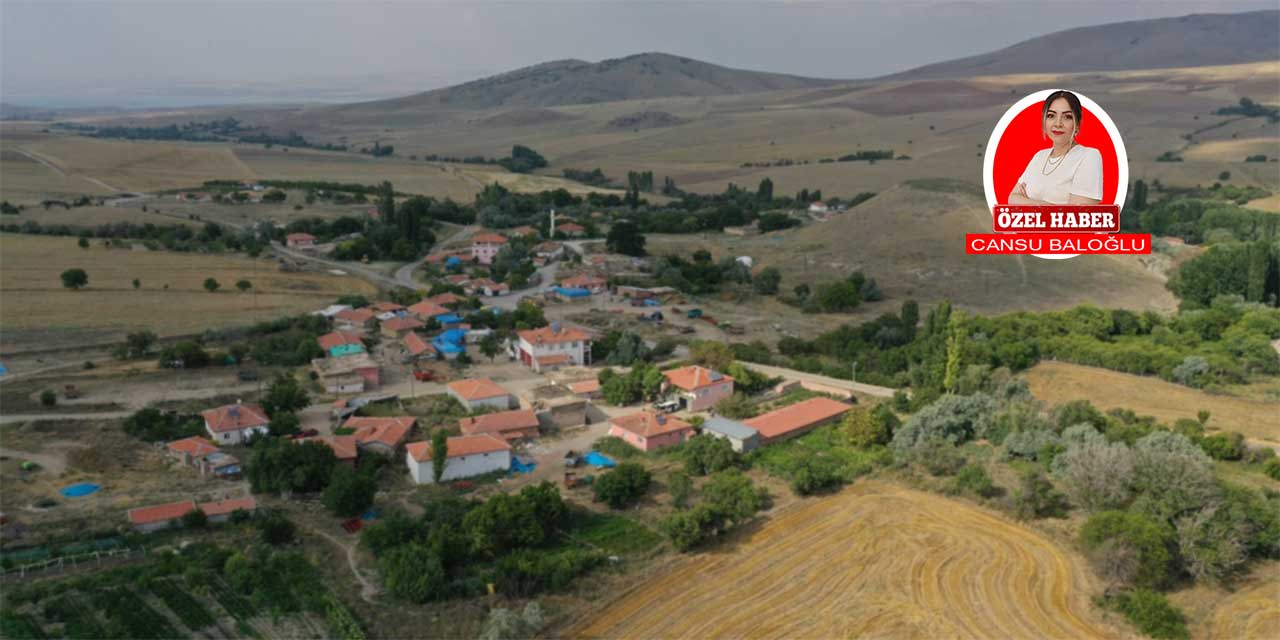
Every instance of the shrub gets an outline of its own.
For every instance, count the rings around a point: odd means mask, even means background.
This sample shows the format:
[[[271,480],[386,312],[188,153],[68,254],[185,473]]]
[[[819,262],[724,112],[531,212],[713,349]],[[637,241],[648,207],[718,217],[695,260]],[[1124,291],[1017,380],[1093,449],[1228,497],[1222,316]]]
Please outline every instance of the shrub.
[[[861,448],[888,444],[892,436],[890,421],[883,415],[893,416],[891,411],[883,411],[878,414],[861,407],[855,407],[846,414],[842,422],[842,428],[845,435],[851,445]],[[876,405],[878,409],[884,405]]]
[[[919,442],[936,438],[945,440],[952,444],[960,444],[969,441],[978,433],[985,432],[996,408],[996,403],[990,395],[980,393],[967,396],[947,395],[914,414],[893,436],[891,446],[900,457],[904,456]]]
[[[1005,452],[1007,457],[1034,460],[1039,459],[1040,453],[1050,446],[1061,444],[1061,440],[1059,436],[1050,431],[1033,430],[1035,431],[1018,431],[1011,434],[1004,440]]]
[[[431,549],[415,543],[396,548],[384,556],[380,562],[385,586],[392,595],[403,600],[419,604],[434,600],[441,599],[447,595],[447,577],[439,555]]]
[[[768,497],[764,489],[755,487],[751,480],[735,468],[713,474],[702,490],[705,504],[711,508],[727,523],[738,523],[747,520],[766,505]]]
[[[184,527],[195,529],[205,528],[208,524],[208,517],[201,509],[195,509],[183,515],[181,519]]]
[[[1165,640],[1182,640],[1189,637],[1183,614],[1160,593],[1144,589],[1138,589],[1133,591],[1119,594],[1111,598],[1109,604],[1129,619],[1141,631],[1150,637]]]
[[[1266,475],[1274,480],[1280,480],[1280,458],[1273,457],[1269,459],[1264,463],[1263,470]]]
[[[965,458],[958,448],[947,441],[940,438],[933,438],[919,442],[911,451],[908,460],[924,467],[932,476],[949,476],[958,473],[965,464]]]
[[[1082,528],[1080,535],[1082,544],[1089,552],[1100,552],[1108,542],[1113,546],[1127,547],[1136,553],[1137,565],[1130,578],[1132,585],[1146,589],[1164,589],[1172,584],[1176,570],[1173,552],[1174,532],[1170,527],[1142,514],[1119,511],[1106,511],[1092,515]]]
[[[1042,471],[1034,469],[1023,473],[1020,485],[1014,496],[1014,504],[1015,514],[1021,519],[1029,519],[1047,517],[1060,517],[1065,514],[1066,506],[1065,496],[1055,490]]]
[[[685,551],[698,546],[717,534],[721,525],[719,516],[709,506],[701,505],[691,510],[674,513],[664,520],[661,526],[663,533],[668,536],[675,548],[680,551]]]
[[[1053,464],[1054,474],[1062,481],[1066,491],[1074,503],[1090,511],[1118,508],[1127,504],[1133,495],[1134,471],[1134,458],[1129,448],[1122,443],[1109,443],[1085,424],[1079,426],[1091,436],[1068,444],[1065,451],[1055,457]],[[1064,439],[1074,439],[1077,434],[1072,431],[1078,427],[1073,427],[1064,432]]]
[[[295,535],[295,525],[282,513],[273,511],[268,516],[257,519],[257,527],[264,542],[270,545],[279,545],[292,542]]]
[[[685,463],[685,469],[689,474],[701,476],[740,466],[742,456],[733,450],[728,440],[705,434],[701,434],[690,439],[685,445],[682,452]]]
[[[1200,447],[1211,457],[1216,460],[1228,460],[1233,461],[1243,459],[1246,449],[1243,435],[1235,432],[1226,432],[1207,437],[1200,441]]]
[[[796,463],[792,471],[791,489],[797,494],[803,496],[824,492],[840,487],[843,483],[843,478],[837,466],[828,460],[809,457],[800,460]]]
[[[528,549],[522,549],[507,555],[498,560],[494,569],[494,580],[498,589],[506,596],[524,598],[546,591],[558,591],[568,587],[574,578],[599,564],[601,557],[598,553],[574,549],[553,553]]]
[[[362,513],[372,505],[377,489],[376,483],[373,478],[344,466],[338,466],[334,470],[331,480],[323,493],[323,503],[336,516],[346,518],[356,516]]]
[[[614,509],[622,509],[635,503],[647,492],[651,479],[651,475],[643,466],[633,463],[622,463],[596,480],[593,486],[593,491],[596,499],[604,502]]]
[[[956,477],[954,487],[959,492],[964,492],[983,497],[989,497],[995,494],[996,489],[991,479],[983,467],[978,465],[969,465],[960,470]]]
[[[673,506],[677,509],[683,509],[687,507],[688,501],[692,488],[692,483],[688,475],[682,472],[677,471],[672,473],[669,477],[668,482],[668,490],[672,497]]]
[[[1198,580],[1218,583],[1240,570],[1248,559],[1246,541],[1251,531],[1250,524],[1242,511],[1225,505],[1214,505],[1180,519],[1177,524],[1178,546],[1180,556],[1187,571]]]
[[[46,407],[54,407],[57,403],[57,394],[52,390],[46,390],[42,391],[39,397],[42,405]]]

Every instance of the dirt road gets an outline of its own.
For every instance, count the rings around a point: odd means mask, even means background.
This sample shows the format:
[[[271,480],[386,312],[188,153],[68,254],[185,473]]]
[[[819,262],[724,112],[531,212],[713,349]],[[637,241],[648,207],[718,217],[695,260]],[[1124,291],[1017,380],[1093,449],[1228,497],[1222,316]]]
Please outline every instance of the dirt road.
[[[861,482],[833,497],[801,501],[777,514],[733,548],[722,548],[694,555],[629,590],[559,635],[570,637],[645,638],[824,638],[847,637],[941,638],[1092,638],[1121,636],[1093,611],[1089,597],[1100,590],[1081,559],[1020,524],[968,504],[880,482]]]
[[[853,382],[846,380],[784,368],[748,362],[744,364],[770,376],[780,377],[789,381],[806,381],[842,389],[848,389],[852,388],[855,393],[882,398],[892,398],[896,389],[879,386]]]

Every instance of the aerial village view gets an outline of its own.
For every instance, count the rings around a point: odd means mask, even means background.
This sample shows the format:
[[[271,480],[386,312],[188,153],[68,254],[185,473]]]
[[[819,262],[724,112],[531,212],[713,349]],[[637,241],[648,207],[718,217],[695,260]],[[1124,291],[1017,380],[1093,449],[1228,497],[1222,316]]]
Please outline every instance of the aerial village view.
[[[260,16],[237,3],[0,2],[4,66],[0,144],[0,638],[727,638],[1280,638],[1280,14],[1272,3],[1064,4],[1101,14],[1047,27],[1030,4],[765,3],[731,23],[744,29],[830,23],[893,52],[892,30],[951,21],[972,32],[963,48],[945,37],[893,64],[853,45],[825,41],[859,63],[781,55],[773,65],[722,42],[693,45],[738,3],[262,4]],[[1040,98],[1028,113],[1038,148],[1071,151],[1104,106],[1127,147],[1116,229],[1150,238],[1144,255],[1082,255],[1070,260],[966,253],[966,234],[992,231],[982,172],[991,128],[1019,97],[1062,86],[1089,97]],[[280,77],[367,46],[337,36],[356,22],[395,41],[414,23],[432,35],[394,47],[457,47],[459,60],[423,61],[423,81],[334,64],[330,89]],[[583,43],[496,52],[468,47],[521,34],[516,22]],[[296,19],[293,53],[274,52],[234,28]],[[149,85],[180,61],[209,78]],[[264,75],[218,85],[222,66],[242,64]],[[1019,181],[1008,201],[1036,205],[1037,183]],[[1026,34],[984,32],[1002,11]],[[636,33],[588,35],[594,26],[630,21]],[[107,79],[92,85],[61,69],[74,63]],[[54,32],[76,35],[61,54],[46,43]],[[157,38],[145,46],[124,33],[127,24]],[[716,61],[641,51],[664,46]],[[177,57],[148,63],[151,45]]]

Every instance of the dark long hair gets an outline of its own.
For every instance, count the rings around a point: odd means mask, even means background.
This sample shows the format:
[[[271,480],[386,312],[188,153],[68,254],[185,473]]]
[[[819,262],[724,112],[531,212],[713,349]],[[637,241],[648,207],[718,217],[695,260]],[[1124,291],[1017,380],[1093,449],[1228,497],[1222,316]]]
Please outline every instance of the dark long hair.
[[[1075,119],[1077,131],[1082,123],[1082,107],[1079,98],[1071,92],[1064,90],[1057,90],[1048,95],[1043,104],[1041,121],[1043,133],[1044,127],[1044,122],[1051,104],[1059,98],[1063,98],[1067,101]]]

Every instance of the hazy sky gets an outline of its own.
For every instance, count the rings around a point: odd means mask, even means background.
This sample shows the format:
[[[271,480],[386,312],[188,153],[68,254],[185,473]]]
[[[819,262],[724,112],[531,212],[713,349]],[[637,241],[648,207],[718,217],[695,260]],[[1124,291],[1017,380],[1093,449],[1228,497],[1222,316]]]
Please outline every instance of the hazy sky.
[[[938,61],[989,51],[1038,35],[1083,25],[1207,12],[1236,12],[1276,7],[1275,0],[1256,2],[810,2],[806,1],[598,2],[388,2],[291,0],[267,3],[229,1],[0,1],[0,99],[21,104],[122,104],[135,105],[208,103],[250,98],[338,100],[412,93],[552,59],[576,58],[594,61],[648,51],[663,51],[734,67],[834,78],[872,77]]]

